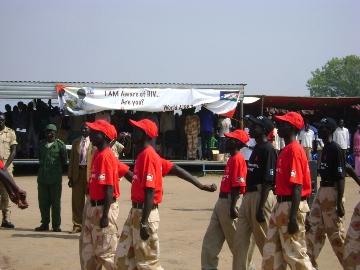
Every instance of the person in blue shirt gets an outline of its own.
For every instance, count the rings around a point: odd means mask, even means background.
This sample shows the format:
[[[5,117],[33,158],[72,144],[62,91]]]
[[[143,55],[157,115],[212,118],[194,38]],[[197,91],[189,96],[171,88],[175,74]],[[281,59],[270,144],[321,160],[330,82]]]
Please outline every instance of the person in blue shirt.
[[[201,129],[201,147],[202,155],[201,159],[205,160],[206,159],[211,160],[211,140],[213,129],[214,113],[204,107],[202,107],[199,113]]]

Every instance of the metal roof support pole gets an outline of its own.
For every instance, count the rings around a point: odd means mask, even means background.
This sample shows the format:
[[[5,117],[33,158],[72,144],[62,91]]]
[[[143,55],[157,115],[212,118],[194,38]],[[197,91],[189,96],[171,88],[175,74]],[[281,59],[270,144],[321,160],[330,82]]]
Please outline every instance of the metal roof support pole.
[[[261,98],[261,116],[263,116],[264,102],[264,95],[262,95]]]
[[[243,120],[242,121],[243,117],[243,99],[240,100],[240,104],[239,108],[240,106],[239,115],[240,125],[240,129],[244,129]]]

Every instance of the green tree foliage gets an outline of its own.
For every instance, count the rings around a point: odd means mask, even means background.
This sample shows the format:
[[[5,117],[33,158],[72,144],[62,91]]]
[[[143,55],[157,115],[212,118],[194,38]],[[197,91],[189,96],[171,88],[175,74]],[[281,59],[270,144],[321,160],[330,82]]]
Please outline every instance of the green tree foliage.
[[[310,91],[310,96],[315,97],[347,97],[360,96],[360,58],[355,55],[351,55],[340,59],[338,58],[334,58],[326,63],[321,69],[316,69],[315,71],[311,72],[313,77],[307,81],[307,86]]]

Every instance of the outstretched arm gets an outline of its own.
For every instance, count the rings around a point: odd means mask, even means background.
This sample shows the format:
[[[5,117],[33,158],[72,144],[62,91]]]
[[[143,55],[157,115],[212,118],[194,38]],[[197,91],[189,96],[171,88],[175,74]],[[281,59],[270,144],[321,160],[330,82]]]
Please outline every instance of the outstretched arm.
[[[26,192],[20,189],[17,185],[12,177],[8,171],[3,169],[0,169],[0,181],[4,186],[10,197],[11,201],[18,205],[19,208],[24,209],[28,207],[28,204],[26,200]]]
[[[346,163],[345,168],[347,174],[354,179],[356,183],[360,186],[360,179],[356,172],[352,167],[350,164]]]
[[[217,190],[217,186],[215,184],[209,185],[205,185],[200,182],[193,176],[187,171],[175,164],[174,163],[170,171],[170,172],[174,174],[178,177],[185,180],[194,185],[198,188],[205,191],[212,192],[216,191]]]
[[[124,176],[127,181],[131,184],[132,184],[132,180],[133,172],[129,170]]]

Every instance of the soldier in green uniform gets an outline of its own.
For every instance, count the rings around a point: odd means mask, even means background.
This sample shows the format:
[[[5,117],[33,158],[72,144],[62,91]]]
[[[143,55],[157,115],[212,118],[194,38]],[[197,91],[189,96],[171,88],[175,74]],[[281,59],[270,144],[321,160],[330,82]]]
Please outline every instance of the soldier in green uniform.
[[[57,129],[55,125],[50,124],[45,127],[45,133],[46,139],[40,142],[38,148],[40,166],[37,180],[38,184],[38,198],[41,215],[41,225],[35,228],[35,231],[45,231],[49,230],[50,216],[50,207],[51,209],[51,213],[52,227],[54,232],[60,232],[61,217],[60,216],[61,206],[60,206],[62,187],[62,166],[66,165],[68,158],[65,144],[63,142],[56,138],[56,133]]]

